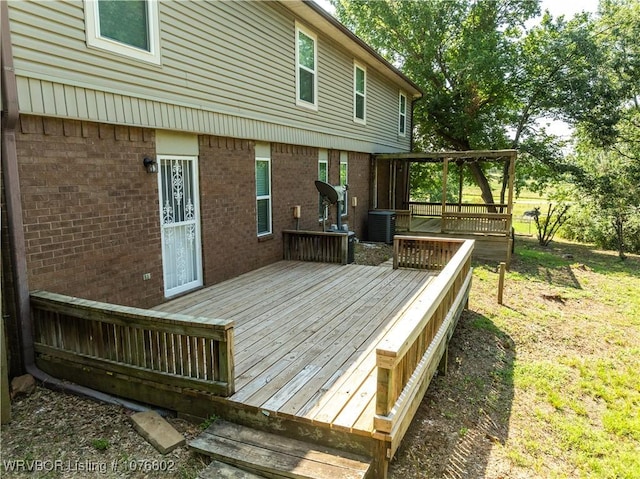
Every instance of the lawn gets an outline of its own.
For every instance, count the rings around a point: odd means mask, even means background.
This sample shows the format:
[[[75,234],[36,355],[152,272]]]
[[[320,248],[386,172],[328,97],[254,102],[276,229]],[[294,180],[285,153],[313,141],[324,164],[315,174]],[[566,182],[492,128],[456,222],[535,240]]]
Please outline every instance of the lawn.
[[[497,304],[497,270],[495,265],[476,264],[469,312],[464,313],[450,347],[448,375],[434,379],[391,470],[391,478],[421,477],[554,478],[639,478],[640,471],[640,257],[633,256],[623,263],[613,252],[595,251],[588,246],[555,241],[547,248],[540,247],[534,239],[518,237],[515,256],[511,271],[507,273],[503,306]]]

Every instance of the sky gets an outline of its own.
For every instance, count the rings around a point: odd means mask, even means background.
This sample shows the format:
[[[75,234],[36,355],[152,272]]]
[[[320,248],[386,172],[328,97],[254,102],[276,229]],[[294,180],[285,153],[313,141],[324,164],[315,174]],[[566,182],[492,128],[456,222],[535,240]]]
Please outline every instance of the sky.
[[[574,14],[584,10],[584,11],[597,12],[598,0],[542,0],[541,5],[541,11],[548,10],[555,17],[562,15],[564,15],[568,18],[572,17]],[[326,10],[332,13],[335,11],[329,0],[313,0]]]

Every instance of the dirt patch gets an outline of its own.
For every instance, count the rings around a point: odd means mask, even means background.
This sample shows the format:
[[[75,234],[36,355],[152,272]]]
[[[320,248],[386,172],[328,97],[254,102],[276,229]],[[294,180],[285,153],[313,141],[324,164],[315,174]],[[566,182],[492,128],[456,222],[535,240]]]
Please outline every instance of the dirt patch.
[[[364,265],[378,265],[387,261],[393,257],[393,246],[383,243],[360,242],[356,244],[354,259],[355,264]]]
[[[23,478],[82,478],[93,477],[116,478],[192,478],[209,463],[205,457],[193,453],[185,447],[181,447],[165,455],[159,453],[135,431],[129,419],[133,411],[114,405],[110,405],[64,393],[38,387],[33,395],[16,399],[12,404],[12,423],[2,426],[2,477]],[[200,427],[174,417],[167,417],[168,422],[189,440],[201,432]]]

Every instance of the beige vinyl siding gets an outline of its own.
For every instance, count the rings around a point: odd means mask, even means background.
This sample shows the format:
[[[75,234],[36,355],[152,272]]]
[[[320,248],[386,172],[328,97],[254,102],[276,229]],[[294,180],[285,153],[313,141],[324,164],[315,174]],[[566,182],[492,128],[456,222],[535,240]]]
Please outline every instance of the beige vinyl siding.
[[[86,46],[83,3],[79,1],[11,2],[10,7],[14,60],[18,80],[20,112],[210,134],[266,141],[370,152],[403,151],[409,149],[409,139],[397,136],[398,87],[368,66],[367,126],[353,122],[353,57],[309,25],[305,26],[318,34],[318,112],[295,106],[295,19],[290,11],[274,2],[215,2],[191,1],[159,3],[161,65],[154,65]]]

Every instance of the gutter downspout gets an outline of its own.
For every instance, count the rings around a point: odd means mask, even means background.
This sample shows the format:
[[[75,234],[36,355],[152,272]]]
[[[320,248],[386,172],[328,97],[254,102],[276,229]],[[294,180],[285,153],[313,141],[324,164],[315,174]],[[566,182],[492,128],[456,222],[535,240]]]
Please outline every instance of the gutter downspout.
[[[7,207],[7,220],[10,255],[15,293],[15,306],[20,326],[19,337],[22,353],[22,365],[25,371],[48,387],[124,407],[136,411],[147,411],[148,407],[82,386],[57,379],[39,369],[35,364],[35,358],[26,257],[26,244],[24,234],[16,141],[16,128],[18,124],[19,114],[17,85],[12,54],[9,17],[8,2],[0,1],[1,68],[2,102],[3,107],[1,128],[2,146],[2,177],[4,184]]]

